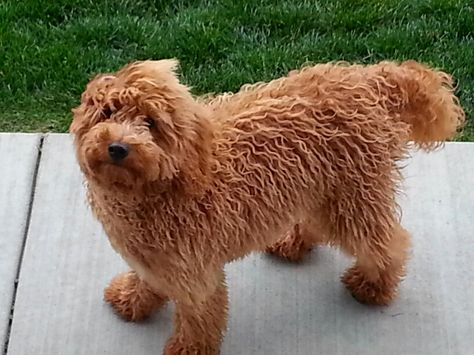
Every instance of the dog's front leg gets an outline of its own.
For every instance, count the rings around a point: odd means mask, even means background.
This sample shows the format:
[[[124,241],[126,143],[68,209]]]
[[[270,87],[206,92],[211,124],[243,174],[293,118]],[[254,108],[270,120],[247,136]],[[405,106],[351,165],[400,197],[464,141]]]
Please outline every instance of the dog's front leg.
[[[203,285],[196,285],[195,292],[202,293],[203,288],[209,292],[205,295],[201,294],[191,296],[183,294],[182,299],[176,296],[176,311],[175,318],[174,333],[168,341],[164,351],[164,355],[212,355],[219,354],[220,347],[225,331],[227,319],[228,305],[228,301],[227,288],[225,282],[225,276],[222,268],[215,274],[206,276],[206,280],[203,280]],[[209,280],[210,276],[214,280]]]

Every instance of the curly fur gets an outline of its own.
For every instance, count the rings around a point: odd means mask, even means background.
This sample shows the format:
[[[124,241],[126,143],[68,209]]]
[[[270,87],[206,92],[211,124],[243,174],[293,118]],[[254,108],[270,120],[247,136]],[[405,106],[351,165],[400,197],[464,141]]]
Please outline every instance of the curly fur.
[[[165,354],[218,354],[225,329],[228,305],[223,265],[254,251],[269,250],[297,260],[316,243],[334,244],[357,258],[355,263],[342,280],[359,301],[376,304],[387,304],[393,299],[404,272],[410,235],[399,225],[395,197],[400,179],[397,162],[406,157],[409,141],[424,149],[432,149],[453,136],[464,121],[464,114],[454,94],[450,76],[412,61],[403,63],[385,62],[367,66],[332,63],[307,67],[274,81],[245,86],[238,93],[206,98],[193,98],[186,86],[180,84],[174,72],[177,62],[173,60],[134,62],[115,73],[98,76],[89,83],[74,114],[71,131],[74,135],[78,161],[87,181],[89,201],[96,216],[102,223],[111,243],[133,270],[132,274],[115,279],[107,289],[104,297],[127,319],[142,319],[169,298],[176,303],[175,331],[165,348]],[[131,152],[123,162],[113,162],[106,153],[109,144],[116,141],[128,144]],[[296,222],[299,232],[285,241],[277,241]]]

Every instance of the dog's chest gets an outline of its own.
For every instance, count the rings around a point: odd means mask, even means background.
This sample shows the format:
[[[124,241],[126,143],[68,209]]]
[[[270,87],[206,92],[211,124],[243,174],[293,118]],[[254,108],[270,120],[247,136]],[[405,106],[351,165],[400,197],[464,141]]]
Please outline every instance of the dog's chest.
[[[155,233],[153,220],[149,215],[149,209],[145,204],[132,201],[124,202],[116,198],[110,197],[98,196],[91,193],[89,198],[92,209],[97,218],[102,224],[112,246],[115,250],[124,256],[131,256],[135,257],[135,254],[140,254],[140,251],[147,249],[147,246],[154,244],[154,237]]]

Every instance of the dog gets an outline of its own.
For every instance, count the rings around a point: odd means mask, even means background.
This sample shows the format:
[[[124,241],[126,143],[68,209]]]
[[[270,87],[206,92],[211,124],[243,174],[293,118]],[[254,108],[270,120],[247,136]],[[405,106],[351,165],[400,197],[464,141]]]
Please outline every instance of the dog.
[[[135,61],[115,73],[101,74],[89,82],[73,115],[70,131],[74,136],[77,159],[86,182],[89,203],[95,216],[102,224],[112,246],[130,266],[131,271],[115,277],[104,291],[104,297],[122,317],[133,322],[144,319],[168,301],[175,302],[174,332],[165,345],[164,354],[218,354],[225,331],[228,305],[224,265],[255,251],[267,251],[294,260],[300,259],[314,244],[330,244],[355,257],[355,264],[342,275],[342,281],[356,299],[367,304],[387,305],[395,298],[400,280],[404,276],[411,236],[400,224],[396,197],[401,179],[399,162],[406,157],[411,146],[430,151],[454,136],[464,121],[464,113],[455,94],[452,76],[414,61],[398,62],[386,61],[371,65],[331,63],[308,66],[270,82],[243,86],[239,92],[204,98],[192,96],[188,87],[180,83],[176,72],[177,60]],[[293,233],[285,235],[294,226]]]

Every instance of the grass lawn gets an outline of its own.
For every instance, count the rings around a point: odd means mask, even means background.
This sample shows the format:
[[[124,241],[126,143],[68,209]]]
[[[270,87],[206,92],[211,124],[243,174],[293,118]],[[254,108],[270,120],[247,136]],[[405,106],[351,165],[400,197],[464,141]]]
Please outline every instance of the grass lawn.
[[[66,131],[71,118],[70,109],[76,104],[87,81],[96,72],[114,70],[131,60],[170,57],[180,58],[184,80],[191,85],[196,94],[236,90],[244,83],[272,79],[308,61],[319,62],[342,60],[370,63],[385,59],[416,59],[444,69],[453,74],[459,82],[458,93],[470,121],[458,140],[474,140],[474,2],[465,0],[324,0],[209,0],[205,1],[193,0],[58,0],[50,1],[28,0],[0,0],[0,131]]]

